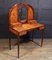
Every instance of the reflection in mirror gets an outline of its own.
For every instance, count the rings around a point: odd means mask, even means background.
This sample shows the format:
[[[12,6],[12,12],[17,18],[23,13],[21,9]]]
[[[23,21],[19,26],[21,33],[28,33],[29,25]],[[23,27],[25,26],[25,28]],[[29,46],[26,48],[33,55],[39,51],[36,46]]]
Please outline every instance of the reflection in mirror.
[[[19,10],[19,18],[21,22],[21,23],[25,23],[27,19],[27,8],[25,7],[21,7]]]

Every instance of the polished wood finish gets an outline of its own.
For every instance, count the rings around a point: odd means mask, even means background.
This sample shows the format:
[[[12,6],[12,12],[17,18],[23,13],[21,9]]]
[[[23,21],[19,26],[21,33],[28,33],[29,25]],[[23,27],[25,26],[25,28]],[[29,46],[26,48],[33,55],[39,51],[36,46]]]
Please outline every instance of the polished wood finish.
[[[9,12],[9,30],[16,35],[18,39],[17,38],[18,51],[18,59],[19,57],[19,48],[20,40],[20,36],[27,34],[27,32],[37,29],[41,31],[43,31],[40,33],[42,33],[41,47],[42,47],[43,41],[43,32],[44,28],[45,28],[44,24],[42,24],[38,23],[36,19],[35,18],[35,12],[32,6],[26,3],[19,3],[21,4],[16,4],[13,6],[12,7]],[[24,20],[26,20],[26,24],[25,21],[23,24],[20,20],[19,13],[19,9],[23,7],[23,6],[27,8],[27,18]],[[11,40],[9,38],[9,47],[11,50]],[[32,35],[33,37],[33,34]]]

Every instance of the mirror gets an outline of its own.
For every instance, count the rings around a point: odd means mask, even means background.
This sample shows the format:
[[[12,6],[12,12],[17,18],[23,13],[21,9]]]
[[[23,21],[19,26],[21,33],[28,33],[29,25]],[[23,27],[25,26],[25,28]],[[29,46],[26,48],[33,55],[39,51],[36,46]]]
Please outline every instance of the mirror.
[[[21,23],[25,23],[27,20],[27,8],[25,7],[21,7],[19,10],[19,16]]]

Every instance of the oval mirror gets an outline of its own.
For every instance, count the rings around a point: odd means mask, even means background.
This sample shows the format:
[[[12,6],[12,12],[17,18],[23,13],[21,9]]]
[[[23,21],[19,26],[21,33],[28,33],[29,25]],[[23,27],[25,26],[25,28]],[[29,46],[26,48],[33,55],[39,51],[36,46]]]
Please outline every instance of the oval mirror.
[[[25,7],[21,7],[19,10],[19,18],[21,23],[25,23],[27,20],[27,8]]]

